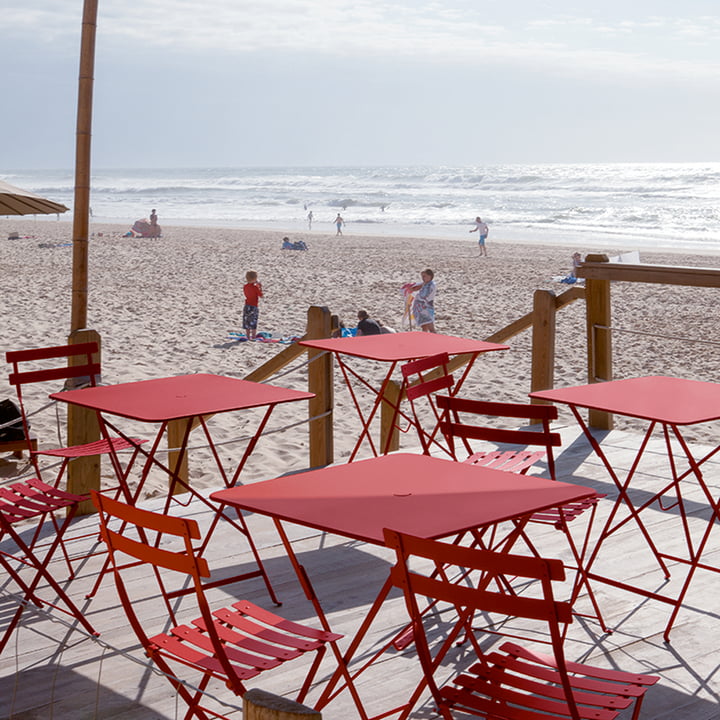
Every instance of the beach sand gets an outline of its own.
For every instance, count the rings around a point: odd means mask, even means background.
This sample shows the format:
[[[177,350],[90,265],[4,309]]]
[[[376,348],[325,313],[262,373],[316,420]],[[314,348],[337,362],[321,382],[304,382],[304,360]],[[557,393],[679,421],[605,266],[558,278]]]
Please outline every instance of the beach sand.
[[[163,226],[163,237],[155,240],[122,238],[127,226],[91,225],[89,268],[88,326],[102,334],[104,383],[115,383],[203,371],[242,378],[277,353],[284,344],[237,342],[227,332],[241,330],[244,272],[255,269],[266,293],[260,308],[260,329],[279,337],[303,335],[309,305],[326,306],[349,326],[355,326],[357,310],[364,307],[371,316],[400,331],[404,306],[401,285],[419,281],[422,268],[433,268],[437,285],[436,328],[441,333],[484,339],[531,310],[535,289],[548,289],[560,294],[570,287],[552,280],[570,269],[573,248],[584,254],[606,251],[602,248],[512,244],[490,236],[487,258],[481,258],[471,236],[447,240],[357,236],[347,229],[343,238],[317,231],[292,235],[290,240],[305,240],[308,252],[281,251],[281,232]],[[615,378],[658,373],[720,382],[716,347],[720,322],[717,311],[718,290],[618,283],[612,286]],[[72,259],[71,222],[0,218],[3,320],[0,335],[3,350],[65,343],[70,325]],[[478,361],[462,393],[486,399],[525,401],[530,388],[531,331],[526,331],[509,341],[511,350],[487,354]],[[304,425],[262,438],[248,464],[242,479],[250,481],[308,467],[307,431]],[[575,302],[558,313],[555,384],[559,386],[587,382],[584,303]],[[240,456],[244,442],[229,443],[252,433],[258,415],[239,413],[212,418],[212,436],[224,443],[221,453],[229,468]],[[340,376],[336,373],[335,454],[338,461],[348,456],[359,430],[356,413]],[[206,450],[199,448],[191,454],[191,477],[198,487],[217,487],[221,482]],[[718,267],[716,256],[642,253],[643,262],[680,265]],[[52,409],[34,418],[33,426],[44,446],[56,444],[56,415]],[[278,407],[269,426],[277,428],[308,417],[305,403]],[[281,385],[304,390],[307,386],[306,368],[301,367],[275,381]],[[24,468],[7,457],[0,461],[0,477],[10,477]],[[385,367],[360,365],[371,381],[380,379]],[[718,428],[704,426],[693,433],[699,439],[712,438]],[[152,437],[153,427],[138,425],[130,430],[143,437]],[[152,477],[149,492],[161,492],[165,479]],[[0,397],[14,397],[14,390],[3,379]],[[414,438],[402,435],[401,446],[416,445]],[[571,422],[569,413],[561,408],[561,421]],[[7,240],[13,230],[22,238]]]

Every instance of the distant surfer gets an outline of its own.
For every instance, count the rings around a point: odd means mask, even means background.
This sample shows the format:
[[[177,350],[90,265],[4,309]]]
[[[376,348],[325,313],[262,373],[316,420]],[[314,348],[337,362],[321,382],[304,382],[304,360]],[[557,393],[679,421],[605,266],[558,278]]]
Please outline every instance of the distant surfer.
[[[468,232],[472,233],[477,231],[479,235],[478,238],[479,247],[481,256],[487,256],[487,251],[485,243],[489,233],[488,225],[482,221],[481,217],[477,216],[475,220],[475,227]]]
[[[313,216],[313,212],[311,209],[308,213],[307,217],[308,225],[308,229],[311,230],[312,228]]]

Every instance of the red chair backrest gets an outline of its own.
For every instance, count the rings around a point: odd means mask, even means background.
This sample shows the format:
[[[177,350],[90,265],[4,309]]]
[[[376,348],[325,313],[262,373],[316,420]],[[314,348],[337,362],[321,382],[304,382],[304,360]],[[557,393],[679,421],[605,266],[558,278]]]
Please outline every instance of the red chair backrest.
[[[446,352],[405,363],[401,368],[404,390],[410,403],[413,415],[413,424],[416,429],[424,453],[429,454],[432,445],[437,445],[450,454],[447,449],[439,445],[435,439],[441,419],[441,414],[434,400],[436,393],[444,391],[451,391],[454,386],[454,377],[449,371],[449,356]],[[427,405],[430,410],[429,421],[433,427],[425,428],[416,401],[421,398],[427,398]]]
[[[5,360],[12,365],[13,369],[9,377],[9,383],[17,387],[27,384],[61,379],[84,378],[92,385],[96,385],[96,378],[101,372],[100,363],[93,360],[93,355],[99,351],[96,341],[71,345],[56,346],[18,351],[7,351]],[[34,363],[45,360],[50,360],[62,358],[67,360],[66,364],[50,368],[23,370],[19,367],[21,363]]]
[[[141,643],[151,653],[154,646],[136,610],[136,600],[156,597],[162,601],[172,624],[176,624],[175,615],[176,597],[195,594],[195,610],[199,610],[214,652],[233,686],[241,682],[238,678],[215,628],[213,618],[201,579],[211,577],[207,563],[194,548],[193,541],[202,538],[196,521],[143,510],[115,500],[91,489],[91,499],[98,511],[102,539],[107,544],[118,594],[127,618]],[[124,575],[138,565],[119,556],[124,555],[152,567],[158,593],[148,593],[148,586],[132,575],[125,582]],[[162,570],[185,575],[184,579],[168,590]],[[183,540],[179,551],[175,541],[168,550],[160,547],[160,541],[168,536]],[[117,529],[110,528],[111,522]]]
[[[490,442],[523,446],[545,446],[552,478],[554,476],[554,461],[552,448],[561,446],[561,435],[550,431],[550,422],[558,417],[557,408],[552,405],[519,404],[484,401],[441,395],[437,395],[436,402],[442,416],[440,429],[454,455],[456,438],[463,440],[467,450],[472,452],[466,441],[472,439]],[[529,421],[539,421],[541,427],[537,430],[511,429],[474,423],[461,422],[460,413],[477,417],[510,418],[525,419]]]
[[[434,674],[450,644],[464,628],[468,629],[472,646],[482,663],[484,637],[478,637],[472,621],[480,613],[492,613],[543,623],[549,633],[557,668],[563,679],[568,704],[574,709],[573,717],[580,717],[571,693],[563,647],[563,637],[559,624],[572,622],[572,609],[570,603],[554,600],[552,582],[564,580],[564,567],[562,561],[530,556],[518,556],[420,538],[384,529],[385,545],[395,550],[397,561],[391,571],[391,582],[402,590],[413,626],[413,635],[417,652],[428,686],[437,701],[440,695]],[[442,617],[457,633],[447,638],[438,653],[436,643],[432,652],[426,633],[421,606],[425,607],[428,601],[440,601],[428,615],[430,622],[437,623],[438,613],[453,605],[458,619],[443,612]],[[518,595],[501,590],[502,584],[498,583],[498,590],[489,589],[496,579],[509,577],[538,581],[541,591],[533,596]]]
[[[384,529],[385,545],[396,551],[397,561],[390,574],[393,584],[414,596],[431,598],[477,612],[501,613],[505,615],[554,623],[572,621],[571,603],[556,601],[553,596],[552,582],[565,580],[564,566],[561,560],[508,554],[420,538]],[[543,591],[541,598],[526,596],[488,589],[492,580],[503,576],[539,581]],[[473,572],[483,578],[480,587],[450,581],[448,571],[449,566]],[[427,572],[417,571],[418,559],[431,560],[431,565],[425,565]]]

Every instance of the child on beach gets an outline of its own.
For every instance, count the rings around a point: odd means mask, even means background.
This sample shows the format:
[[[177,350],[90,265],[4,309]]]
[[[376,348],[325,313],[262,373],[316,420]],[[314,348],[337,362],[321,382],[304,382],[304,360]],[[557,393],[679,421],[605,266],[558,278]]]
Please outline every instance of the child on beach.
[[[434,304],[436,293],[436,287],[434,281],[434,272],[429,268],[421,272],[422,283],[412,286],[412,290],[417,293],[413,302],[412,311],[413,316],[417,325],[420,326],[423,332],[436,332],[434,324],[435,315]]]
[[[243,327],[246,331],[248,340],[255,340],[256,336],[259,314],[259,299],[263,297],[262,285],[258,280],[257,272],[249,270],[246,274],[246,282],[243,288],[245,299],[245,303],[243,309]]]

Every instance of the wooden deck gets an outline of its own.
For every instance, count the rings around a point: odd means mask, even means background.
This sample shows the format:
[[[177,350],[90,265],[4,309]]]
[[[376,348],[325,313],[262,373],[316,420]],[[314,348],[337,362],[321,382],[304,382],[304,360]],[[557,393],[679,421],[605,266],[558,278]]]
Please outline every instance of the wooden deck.
[[[168,681],[157,675],[145,660],[119,606],[109,575],[92,601],[83,600],[102,562],[102,556],[88,559],[69,588],[77,602],[86,606],[89,619],[102,634],[97,641],[68,626],[66,616],[29,611],[0,659],[0,718],[19,720],[118,718],[125,720],[184,717],[184,708],[177,704]],[[661,676],[660,683],[647,694],[641,717],[657,720],[718,720],[720,716],[720,656],[717,651],[720,634],[720,576],[699,570],[671,635],[672,644],[665,644],[662,635],[671,607],[600,583],[595,586],[606,620],[615,631],[605,636],[594,621],[579,619],[569,627],[568,657]],[[387,575],[390,559],[387,551],[294,526],[292,539],[336,630],[351,636]],[[402,653],[392,650],[360,678],[357,685],[371,715],[403,702],[418,679],[418,666],[411,646]],[[314,622],[313,610],[302,594],[271,521],[257,515],[246,518],[283,604],[281,612],[292,619]],[[684,577],[683,566],[666,586],[639,533],[629,524],[607,546],[595,570],[610,567],[627,579],[652,589],[671,587]],[[616,490],[584,438],[572,427],[563,428],[563,448],[558,460],[559,479],[592,486],[614,498]],[[229,528],[216,532],[208,558],[213,571],[228,573],[253,566],[243,538]],[[249,685],[292,698],[299,687],[305,665],[303,659],[266,673]],[[667,477],[664,447],[657,436],[634,484],[634,492],[640,497]],[[615,468],[629,468],[640,440],[638,434],[615,431],[598,434]],[[382,643],[406,622],[403,600],[396,593],[385,607],[363,649]],[[667,527],[660,535],[667,550],[681,552],[685,545],[674,510],[663,513],[652,509],[646,520]],[[534,543],[549,557],[569,557],[562,533],[549,528],[533,528]],[[693,512],[692,529],[701,532],[709,511],[694,482],[687,481],[686,502]],[[324,717],[338,720],[357,716],[348,693],[343,693],[322,712]],[[231,590],[266,607],[272,607],[260,581],[254,578]],[[0,627],[15,607],[14,588],[6,584],[0,586]],[[720,493],[720,463],[707,463],[705,474],[716,498]],[[196,517],[203,524],[209,522],[209,513],[196,503],[173,512]],[[459,646],[445,664],[448,675],[465,662],[467,649]],[[706,558],[720,566],[719,528],[711,537]],[[432,702],[425,701],[416,708],[413,718],[434,718]],[[334,667],[330,656],[321,671],[321,681]],[[605,501],[596,523],[597,528],[611,504]],[[223,699],[235,702],[222,688],[214,688]],[[580,597],[577,607],[589,609],[587,598]],[[93,528],[96,521],[87,517],[79,522]],[[148,617],[148,626],[160,630],[161,626]],[[219,604],[229,601],[217,590]]]

